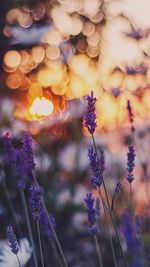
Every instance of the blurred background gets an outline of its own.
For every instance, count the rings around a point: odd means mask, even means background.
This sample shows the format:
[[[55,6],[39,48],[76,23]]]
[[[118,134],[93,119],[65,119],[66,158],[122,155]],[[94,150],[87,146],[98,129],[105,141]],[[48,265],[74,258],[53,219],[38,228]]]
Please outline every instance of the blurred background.
[[[135,141],[137,151],[135,173],[135,180],[133,184],[133,198],[135,215],[141,218],[143,225],[142,232],[147,260],[142,266],[150,266],[150,259],[148,253],[150,242],[149,228],[150,224],[147,203],[149,197],[150,119],[150,2],[146,0],[55,0],[0,0],[0,112],[0,131],[2,135],[9,132],[18,140],[23,131],[30,130],[33,136],[36,165],[36,172],[39,183],[45,188],[46,203],[56,219],[56,229],[69,265],[73,267],[93,267],[98,266],[93,241],[88,229],[87,218],[84,206],[84,198],[86,193],[90,188],[90,169],[87,154],[88,148],[92,146],[92,141],[83,124],[82,119],[86,109],[85,97],[93,90],[96,97],[97,127],[95,136],[99,151],[103,150],[105,155],[105,172],[106,182],[111,196],[114,192],[116,182],[123,181],[123,191],[116,202],[115,211],[119,226],[122,217],[128,206],[128,195],[129,189],[126,177],[127,146]],[[0,186],[0,240],[6,239],[5,230],[7,224],[13,222],[9,206],[2,186]],[[27,235],[18,200],[19,196],[13,183],[13,179],[8,171],[6,175],[7,183],[24,236]],[[113,266],[111,257],[108,253],[108,237],[105,233],[105,224],[101,213],[102,248],[104,259],[105,267]],[[47,255],[47,251],[52,248],[45,244],[44,251],[47,266],[57,267],[55,255]],[[133,135],[128,114],[127,103],[129,99],[132,108],[135,131]],[[126,251],[126,243],[123,247]]]

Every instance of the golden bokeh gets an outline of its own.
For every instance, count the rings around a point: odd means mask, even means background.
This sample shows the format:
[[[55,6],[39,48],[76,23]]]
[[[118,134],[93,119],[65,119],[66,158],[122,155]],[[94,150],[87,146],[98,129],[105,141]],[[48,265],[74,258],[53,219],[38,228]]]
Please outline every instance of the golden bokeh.
[[[22,6],[8,10],[6,17],[6,24],[3,29],[3,34],[10,39],[10,49],[4,55],[2,65],[5,75],[5,83],[8,89],[15,90],[19,94],[25,93],[29,102],[26,104],[28,109],[36,98],[43,98],[46,91],[55,96],[53,101],[55,111],[55,106],[54,101],[60,98],[64,101],[68,101],[82,98],[93,90],[98,100],[97,111],[101,114],[100,124],[99,128],[114,129],[128,124],[126,113],[126,103],[128,99],[132,99],[132,105],[135,112],[135,120],[138,125],[143,120],[150,111],[149,97],[150,71],[150,55],[149,34],[147,30],[150,26],[148,12],[149,4],[149,0],[144,0],[145,6],[139,1],[135,0],[137,6],[136,13],[132,4],[128,2],[128,9],[123,2],[109,1],[105,7],[104,1],[94,0],[79,1],[63,0],[58,1],[52,1],[50,6],[40,2],[34,7]],[[20,48],[14,48],[16,44]],[[34,36],[32,40],[29,35]]]
[[[52,114],[53,110],[53,103],[49,100],[43,97],[36,97],[33,102],[29,109],[29,111],[32,116],[35,120],[37,119],[41,119],[42,117],[49,116]]]
[[[11,68],[13,68],[18,67],[21,61],[21,57],[19,52],[15,50],[9,50],[4,56],[3,61],[5,65]]]

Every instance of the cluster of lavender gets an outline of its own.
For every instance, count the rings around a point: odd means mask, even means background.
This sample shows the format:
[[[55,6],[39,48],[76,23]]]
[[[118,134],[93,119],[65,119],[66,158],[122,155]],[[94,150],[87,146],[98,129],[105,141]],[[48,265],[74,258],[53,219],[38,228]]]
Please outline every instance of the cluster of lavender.
[[[93,148],[89,149],[88,154],[89,159],[92,172],[91,182],[92,188],[98,192],[100,196],[104,209],[107,208],[111,218],[118,241],[120,245],[121,250],[125,265],[127,267],[128,263],[124,254],[120,240],[119,233],[115,221],[113,213],[114,201],[118,193],[120,193],[122,188],[122,184],[119,180],[116,185],[112,199],[112,203],[110,203],[106,186],[103,175],[105,168],[105,164],[104,153],[98,154],[98,150],[95,143],[94,134],[96,127],[96,113],[95,109],[96,99],[92,91],[91,94],[86,98],[88,103],[87,106],[87,112],[84,118],[84,124],[87,129],[92,136],[93,144]],[[86,195],[85,201],[88,218],[89,224],[90,225],[89,229],[92,234],[97,234],[96,219],[96,210],[94,206],[96,200],[92,195],[92,191]],[[135,149],[133,145],[131,145],[127,148],[129,149],[127,156],[127,169],[128,173],[127,177],[127,181],[131,184],[134,179],[133,173],[135,157]],[[131,108],[130,102],[128,100],[127,107],[129,115],[129,119],[132,126],[132,132],[134,131],[133,122],[133,114]],[[111,239],[110,237],[110,242],[112,246],[112,250],[114,261],[115,266],[117,266],[114,250]],[[102,196],[101,187],[104,188],[105,198]],[[135,246],[134,242],[133,244],[134,248]],[[109,231],[109,224],[108,229]]]
[[[87,110],[87,111],[84,117],[84,124],[85,126],[88,130],[91,135],[93,135],[95,131],[97,125],[96,122],[96,108],[95,106],[96,102],[96,98],[94,97],[94,93],[92,90],[91,95],[89,95],[86,97],[88,103]],[[90,165],[92,170],[92,175],[91,182],[93,189],[96,189],[100,187],[102,183],[102,175],[98,159],[96,153],[93,148],[92,148],[88,150],[88,156],[90,161]],[[96,217],[96,213],[95,204],[96,200],[93,196],[91,192],[86,194],[85,200],[86,208],[88,216],[89,226],[90,232],[95,235],[97,234]]]
[[[135,149],[133,145],[129,145],[128,149],[127,158],[127,170],[128,172],[127,179],[129,183],[132,183],[134,179],[133,172],[133,170],[135,165],[134,161],[135,163],[135,155],[136,157],[135,153]]]
[[[32,212],[33,219],[37,225],[37,231],[39,243],[42,267],[44,266],[44,261],[42,255],[42,246],[40,233],[43,228],[45,233],[50,239],[52,235],[58,248],[58,252],[61,257],[62,263],[64,267],[68,267],[55,232],[56,223],[53,215],[49,215],[45,206],[43,199],[44,190],[38,183],[34,174],[36,163],[35,162],[32,144],[32,138],[29,133],[25,133],[22,138],[19,146],[15,147],[13,141],[13,137],[7,133],[2,138],[3,149],[4,153],[3,158],[4,166],[9,161],[15,173],[18,188],[22,195],[22,199],[24,199],[24,189],[28,190],[30,196],[29,201],[30,206],[28,207]],[[98,224],[101,219],[97,211],[97,199],[93,194],[94,190],[96,197],[99,194],[104,211],[106,222],[108,215],[111,222],[118,242],[120,246],[122,254],[122,258],[124,261],[124,266],[128,267],[129,266],[123,251],[119,233],[117,229],[113,212],[115,199],[122,189],[122,183],[118,181],[114,189],[114,193],[111,200],[108,196],[107,188],[104,177],[105,165],[105,159],[104,152],[97,149],[94,137],[94,133],[97,125],[96,122],[96,107],[95,109],[96,99],[93,92],[90,93],[92,94],[87,97],[88,105],[87,112],[84,117],[85,125],[92,137],[93,143],[93,148],[88,149],[88,156],[92,173],[91,180],[92,191],[86,194],[85,202],[89,225],[89,232],[93,235],[96,242],[96,247],[99,257],[100,267],[103,267],[102,258],[102,252],[98,247],[99,243],[97,237],[99,235]],[[140,231],[135,231],[136,225],[132,216],[133,214],[127,213],[123,218],[122,232],[124,236],[127,245],[128,251],[135,255],[137,251],[141,252],[139,233]],[[135,149],[133,145],[128,146],[127,161],[127,181],[131,184],[134,179],[133,172],[135,164]],[[19,246],[14,233],[13,229],[10,225],[7,229],[7,234],[9,243],[11,250],[17,257],[19,266],[21,266],[18,254],[19,250]],[[110,226],[107,221],[108,231],[110,235],[110,242],[113,256],[114,266],[118,267],[113,243],[110,232]],[[135,266],[133,264],[137,258],[131,255],[132,261],[131,266]],[[33,248],[33,258],[34,256],[34,249],[33,238],[31,235],[31,244]],[[34,266],[37,267],[36,258],[34,261]],[[26,213],[29,211],[25,205],[25,207]],[[30,224],[29,218],[26,219]]]
[[[92,172],[91,182],[93,190],[94,189],[99,189],[103,183],[103,173],[105,169],[105,162],[104,151],[101,150],[99,154],[101,155],[98,155],[97,149],[94,140],[93,145],[95,147],[88,150],[88,155]],[[94,139],[93,135],[95,131],[97,125],[96,122],[96,109],[95,105],[96,103],[96,99],[94,96],[93,90],[90,95],[86,98],[88,103],[87,106],[87,111],[85,116],[84,117],[84,124],[87,129]],[[122,186],[120,182],[117,182],[114,192],[114,198],[119,192],[120,194],[121,188]]]
[[[23,136],[19,145],[19,146],[15,147],[13,137],[8,133],[4,134],[1,139],[2,143],[3,152],[3,165],[10,164],[11,167],[15,174],[16,180],[17,185],[20,192],[26,218],[31,243],[33,250],[34,263],[35,267],[37,267],[37,262],[36,255],[34,249],[34,243],[33,236],[31,228],[31,224],[28,213],[31,209],[33,218],[37,224],[37,228],[38,230],[37,234],[39,239],[40,252],[42,256],[42,251],[41,247],[42,247],[40,235],[40,228],[44,229],[44,233],[49,237],[54,237],[55,241],[60,252],[59,252],[62,258],[63,266],[67,267],[67,264],[57,238],[55,231],[56,225],[54,216],[51,214],[49,215],[43,200],[44,189],[39,185],[35,177],[34,173],[35,167],[35,163],[32,144],[33,143],[31,134],[27,132]],[[14,233],[12,226],[7,227],[7,234],[9,243],[11,250],[17,257],[19,266],[21,266],[18,256],[19,246]],[[24,189],[29,190],[29,202],[30,206],[28,208],[28,202],[25,198]],[[42,259],[42,266],[44,266],[44,262]]]

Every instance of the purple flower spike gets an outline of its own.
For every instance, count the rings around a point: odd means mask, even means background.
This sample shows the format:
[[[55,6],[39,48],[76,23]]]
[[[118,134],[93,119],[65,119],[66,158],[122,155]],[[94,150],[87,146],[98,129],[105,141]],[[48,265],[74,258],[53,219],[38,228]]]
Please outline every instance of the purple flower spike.
[[[115,189],[115,194],[119,194],[121,192],[122,186],[121,182],[117,182]]]
[[[127,158],[127,168],[128,172],[127,179],[129,183],[132,183],[134,179],[133,172],[133,170],[135,165],[134,163],[136,154],[135,156],[135,149],[133,145],[129,145],[128,149]]]
[[[135,149],[133,145],[129,145],[128,150],[127,158],[128,157],[127,167],[128,165],[127,169],[129,173],[132,173],[133,169],[135,165],[134,163],[135,155]]]
[[[32,137],[30,133],[26,133],[23,135],[22,142],[23,148],[24,160],[24,164],[27,174],[33,173],[31,172],[33,171],[35,167],[35,163],[34,158],[32,144]]]
[[[99,162],[98,161],[96,154],[93,149],[89,149],[88,152],[88,156],[90,161],[90,165],[92,170],[92,175],[91,182],[94,189],[96,189],[96,188],[101,186],[103,180],[101,171]]]
[[[128,173],[127,178],[128,182],[131,183],[133,182],[134,178],[133,174]]]
[[[89,193],[87,193],[85,199],[86,210],[87,212],[89,224],[90,225],[89,228],[90,232],[95,235],[97,234],[97,228],[95,224],[96,224],[96,210],[94,206],[95,206],[96,199],[93,197],[91,192]]]
[[[24,163],[24,159],[23,150],[21,149],[15,148],[17,149],[13,149],[12,154],[12,163],[14,167],[14,169],[17,179],[18,188],[21,189],[25,189],[26,185],[25,174]]]
[[[96,122],[96,116],[95,109],[96,97],[95,99],[93,91],[91,91],[91,95],[88,95],[86,98],[88,103],[87,110],[87,111],[84,117],[84,124],[85,126],[88,130],[90,134],[93,134],[97,125]]]
[[[7,229],[7,237],[9,242],[9,246],[10,246],[12,252],[17,255],[19,250],[19,248],[17,240],[12,226],[8,226]]]
[[[132,107],[129,99],[127,102],[127,106],[128,116],[131,126],[131,131],[134,132],[135,130],[134,126],[133,125],[134,120],[133,117]]]
[[[30,190],[31,195],[30,197],[30,201],[32,209],[32,213],[34,220],[38,221],[40,220],[42,215],[43,215],[43,208],[42,204],[41,197],[44,192],[43,188],[41,186],[35,185],[31,185]]]

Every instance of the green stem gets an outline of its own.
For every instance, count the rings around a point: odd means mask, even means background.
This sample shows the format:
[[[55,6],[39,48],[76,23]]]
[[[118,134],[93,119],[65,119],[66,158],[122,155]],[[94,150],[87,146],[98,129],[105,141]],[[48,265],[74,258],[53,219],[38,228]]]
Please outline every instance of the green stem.
[[[145,189],[147,200],[148,207],[150,210],[150,201],[149,186],[149,177],[147,173],[147,170],[145,169],[143,164],[142,161],[140,153],[140,148],[139,150],[138,142],[136,142],[136,137],[135,132],[132,133],[133,137],[134,143],[135,144],[138,157],[139,161],[145,177],[144,181]]]
[[[107,230],[108,230],[109,240],[111,248],[113,258],[114,266],[117,267],[118,267],[117,263],[116,258],[114,247],[111,234],[110,231],[109,224],[107,216],[106,210],[104,206],[103,204],[103,206],[104,214],[106,222]]]
[[[130,213],[132,214],[132,187],[131,182],[129,186],[130,186],[130,195],[129,193],[130,197],[129,205],[130,209]]]
[[[54,256],[56,263],[56,267],[59,266],[63,267],[62,266],[62,263],[60,257],[58,257],[58,253],[55,247],[55,244],[53,243],[51,238],[49,237],[48,237],[50,244],[51,244],[54,255]]]
[[[101,247],[99,245],[98,241],[97,236],[94,236],[95,243],[96,249],[96,250],[98,257],[100,267],[104,267],[102,258],[102,254]]]
[[[145,188],[147,199],[148,207],[150,210],[150,202],[149,189],[149,184],[148,179],[145,183]]]
[[[31,244],[33,251],[33,256],[34,266],[37,267],[38,267],[37,257],[36,255],[34,242],[31,228],[31,224],[30,222],[28,210],[25,197],[24,192],[24,191],[20,189],[20,194],[23,205],[24,210],[25,214],[25,215],[27,226],[28,231]]]
[[[44,263],[43,254],[41,241],[41,237],[39,223],[38,221],[36,222],[37,228],[38,238],[39,242],[40,254],[41,259],[42,267],[44,267]]]
[[[9,205],[10,209],[11,212],[15,223],[18,231],[19,235],[22,236],[22,232],[20,227],[17,221],[15,213],[15,210],[11,200],[11,195],[10,197],[9,191],[6,184],[6,182],[4,179],[3,184],[3,185],[6,197]]]
[[[107,191],[105,183],[102,172],[101,171],[102,182],[104,189],[105,194],[108,208],[109,208],[109,212],[112,222],[116,235],[116,237],[117,237],[120,248],[124,262],[126,267],[128,267],[128,264],[124,253],[122,247],[121,242],[118,231],[116,225],[113,213],[113,211],[111,211],[111,209],[110,205]],[[94,137],[94,136],[92,133],[92,138],[94,147],[96,154],[100,167],[100,172],[101,170],[101,166],[98,154],[96,145]]]
[[[16,255],[19,266],[20,267],[22,267],[18,256],[16,253]]]
[[[128,267],[128,262],[127,264],[126,258],[123,251],[121,244],[121,242],[117,227],[114,216],[113,211],[111,211],[110,214],[112,221],[115,231],[118,241],[118,243],[119,243],[123,258],[126,265]]]
[[[63,265],[66,267],[68,267],[68,264],[67,263],[64,255],[60,244],[55,231],[52,223],[49,216],[46,206],[44,202],[43,197],[41,198],[43,206],[43,207],[47,216],[49,224],[51,230],[57,246],[61,257],[62,259]]]
[[[53,225],[49,216],[48,211],[45,204],[43,197],[41,196],[42,205],[48,220],[49,226],[51,230],[56,244],[62,260],[62,264],[63,262],[64,267],[68,267],[68,265],[66,261],[65,257],[60,244],[55,231]],[[34,183],[38,186],[39,186],[39,185],[36,178],[34,174],[32,174],[33,176]]]

